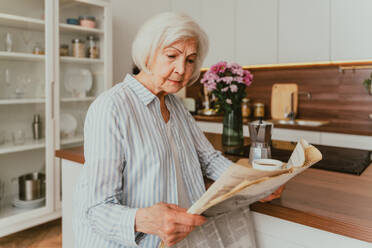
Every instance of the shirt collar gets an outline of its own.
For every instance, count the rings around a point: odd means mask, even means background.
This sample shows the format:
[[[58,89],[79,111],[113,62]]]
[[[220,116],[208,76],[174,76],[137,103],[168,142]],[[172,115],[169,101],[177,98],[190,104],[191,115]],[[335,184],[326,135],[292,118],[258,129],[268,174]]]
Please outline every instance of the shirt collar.
[[[146,106],[153,101],[156,97],[156,95],[155,95],[145,87],[137,80],[131,75],[129,74],[127,74],[124,80],[124,82],[128,84],[128,85],[139,98]]]

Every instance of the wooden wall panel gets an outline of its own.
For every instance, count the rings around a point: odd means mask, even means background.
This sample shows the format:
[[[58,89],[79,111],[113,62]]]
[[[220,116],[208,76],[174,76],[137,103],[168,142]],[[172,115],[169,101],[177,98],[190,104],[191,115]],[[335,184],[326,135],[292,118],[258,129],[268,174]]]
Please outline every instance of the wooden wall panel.
[[[251,98],[252,102],[260,101],[265,103],[266,118],[270,119],[270,110],[271,90],[273,83],[297,83],[299,87],[299,91],[309,91],[313,97],[309,100],[304,96],[299,96],[299,111],[298,118],[325,119],[341,123],[356,123],[361,124],[372,123],[368,116],[372,111],[372,96],[368,94],[362,84],[365,78],[368,78],[372,71],[371,69],[353,70],[347,70],[340,72],[338,67],[332,66],[327,67],[323,67],[288,69],[252,69],[250,70],[254,76],[253,82],[251,86],[247,88],[247,97]],[[202,90],[202,85],[198,82],[187,89],[186,96],[197,98],[200,104],[201,100],[198,96]]]

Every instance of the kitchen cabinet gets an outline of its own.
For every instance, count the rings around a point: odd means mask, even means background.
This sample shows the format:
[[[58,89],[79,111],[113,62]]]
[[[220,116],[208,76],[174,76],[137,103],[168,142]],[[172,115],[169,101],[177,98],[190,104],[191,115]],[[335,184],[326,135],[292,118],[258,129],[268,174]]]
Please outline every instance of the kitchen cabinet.
[[[367,242],[326,231],[300,224],[274,217],[252,211],[252,213],[256,234],[256,238],[257,246],[261,248],[274,248],[278,247],[295,248],[301,248],[305,247],[310,248],[328,247],[349,248],[371,248],[372,244]]]
[[[90,104],[98,94],[111,87],[112,83],[112,23],[110,2],[97,0],[23,0],[19,1],[3,0],[0,13],[0,192],[4,192],[0,196],[0,237],[57,218],[61,216],[61,199],[60,160],[55,158],[54,151],[61,148],[82,145],[84,118]],[[46,190],[45,199],[37,206],[33,208],[14,207],[13,203],[18,195],[18,184],[10,179],[32,172],[41,172],[46,174],[45,186]],[[85,58],[86,48],[82,48],[83,58],[73,57],[72,39],[80,38],[88,46],[87,36],[94,36],[99,54],[97,58]],[[97,24],[95,28],[68,24],[65,19],[87,16],[94,16]],[[34,114],[41,116],[41,139],[33,139],[32,123]],[[61,44],[69,45],[69,56],[59,56]],[[10,36],[12,45],[2,43]]]
[[[300,138],[304,138],[306,140],[310,143],[314,144],[339,147],[360,149],[365,150],[371,150],[372,144],[372,136],[354,135],[349,134],[333,133],[317,131],[298,130],[281,128],[277,128],[274,126],[272,133],[272,140],[292,141],[297,142]],[[204,132],[222,134],[223,125],[222,123],[212,122],[197,121],[199,128]],[[249,131],[247,125],[243,125],[243,136],[249,137]]]
[[[235,1],[213,0],[202,0],[201,3],[201,25],[207,33],[210,43],[209,51],[207,56],[204,62],[203,67],[209,67],[214,64],[222,60],[224,61],[231,62],[235,61],[235,14]]]
[[[274,64],[278,62],[277,53],[277,23],[278,13],[277,9],[279,1],[275,0],[262,1],[258,0],[236,0],[236,33],[235,38],[236,62],[242,65],[269,64]]]
[[[278,62],[281,63],[301,62],[322,61],[330,61],[330,0],[316,0],[312,1],[306,0],[281,0],[279,3],[279,21],[278,32],[279,36],[278,43]]]
[[[372,34],[370,24],[372,17],[372,2],[368,0],[356,0],[352,1],[344,0],[331,0],[331,61],[348,60],[360,60],[371,59],[372,55],[372,42],[371,44]]]

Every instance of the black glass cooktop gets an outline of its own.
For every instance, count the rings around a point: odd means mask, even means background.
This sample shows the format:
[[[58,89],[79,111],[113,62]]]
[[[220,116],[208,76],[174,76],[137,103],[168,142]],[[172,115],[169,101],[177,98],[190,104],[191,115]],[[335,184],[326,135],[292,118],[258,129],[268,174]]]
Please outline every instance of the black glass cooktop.
[[[311,167],[315,168],[339,172],[352,174],[359,175],[368,167],[371,162],[371,151],[355,149],[334,147],[318,145],[315,145],[318,150],[322,153],[323,159]],[[276,159],[287,162],[292,152],[292,151],[288,149],[282,149],[274,147],[271,147],[272,158]],[[245,146],[231,150],[225,152],[226,154],[231,155],[245,157],[249,157],[249,146]]]

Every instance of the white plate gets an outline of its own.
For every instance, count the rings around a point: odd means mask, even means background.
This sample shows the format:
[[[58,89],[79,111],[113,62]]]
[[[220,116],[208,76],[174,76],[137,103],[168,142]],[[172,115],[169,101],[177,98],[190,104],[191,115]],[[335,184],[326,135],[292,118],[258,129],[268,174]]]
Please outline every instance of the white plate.
[[[93,81],[92,74],[89,69],[77,68],[68,68],[65,72],[64,80],[64,84],[67,91],[71,93],[73,97],[85,97],[87,92],[92,88]]]
[[[13,200],[12,205],[18,208],[26,208],[31,209],[39,207],[44,205],[45,201],[45,197],[39,199],[26,201],[22,200],[20,200],[18,196]]]
[[[77,121],[75,117],[70,114],[64,113],[61,114],[60,122],[61,136],[64,137],[70,137],[74,136],[75,132],[77,128]]]

